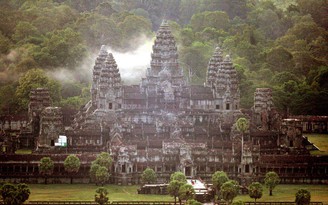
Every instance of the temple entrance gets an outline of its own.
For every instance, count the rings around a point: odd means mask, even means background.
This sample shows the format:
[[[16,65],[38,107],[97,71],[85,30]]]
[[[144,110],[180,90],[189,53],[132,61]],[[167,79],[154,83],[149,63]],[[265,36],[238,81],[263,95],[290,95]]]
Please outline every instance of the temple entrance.
[[[190,167],[185,167],[185,176],[192,176],[192,168]]]

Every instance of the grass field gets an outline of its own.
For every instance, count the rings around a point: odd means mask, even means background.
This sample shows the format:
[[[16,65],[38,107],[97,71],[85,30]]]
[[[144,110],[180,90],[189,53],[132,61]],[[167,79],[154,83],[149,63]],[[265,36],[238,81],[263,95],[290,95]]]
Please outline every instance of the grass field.
[[[328,155],[328,135],[326,134],[305,134],[306,137],[308,137],[309,141],[315,144],[320,150],[316,151],[311,151],[311,154],[314,155]]]
[[[93,184],[50,184],[46,185],[42,184],[28,184],[31,190],[31,194],[29,200],[30,201],[49,200],[49,201],[80,200],[94,200],[95,191],[98,187]],[[116,201],[126,200],[133,201],[172,201],[173,197],[168,196],[164,195],[141,195],[137,194],[138,186],[126,186],[110,185],[104,186],[108,189],[109,195],[109,200],[111,201],[115,200]]]
[[[55,201],[74,200],[94,200],[94,196],[97,186],[90,184],[61,184],[63,185],[55,184],[51,184],[47,185],[41,184],[30,184],[29,186],[31,190],[30,201],[43,200]],[[312,197],[312,201],[321,201],[328,205],[328,185],[278,185],[273,192],[273,196],[269,196],[267,189],[264,189],[263,197],[259,201],[269,201],[273,202],[286,201],[294,201],[295,197],[295,194],[299,188],[304,188],[310,191]],[[106,187],[109,192],[109,201],[119,201],[123,200],[136,201],[173,201],[173,197],[168,196],[164,195],[141,195],[137,194],[137,190],[138,186],[129,186],[107,185]],[[242,195],[235,198],[245,201],[254,201],[247,195]]]
[[[295,193],[301,188],[307,189],[311,194],[311,201],[325,202],[323,203],[327,205],[328,205],[328,185],[305,185],[301,184],[303,185],[278,185],[273,191],[273,196],[269,196],[269,192],[267,188],[264,188],[264,190],[262,198],[257,200],[259,202],[265,202],[263,201],[272,202],[277,202],[288,201],[293,202],[295,199]],[[236,196],[236,200],[249,201],[254,201],[254,199],[252,199],[247,195]]]

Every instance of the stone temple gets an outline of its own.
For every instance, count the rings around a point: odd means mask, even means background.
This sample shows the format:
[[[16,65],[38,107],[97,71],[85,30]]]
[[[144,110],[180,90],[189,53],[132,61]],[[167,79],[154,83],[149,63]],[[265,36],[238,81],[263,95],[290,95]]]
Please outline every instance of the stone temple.
[[[16,177],[10,175],[10,170],[24,177],[26,172],[37,172],[37,159],[44,155],[53,156],[56,163],[54,182],[68,178],[61,171],[63,167],[62,162],[69,153],[77,153],[82,161],[82,168],[75,177],[87,183],[90,160],[97,152],[106,151],[112,155],[111,182],[118,184],[136,184],[141,182],[140,175],[148,166],[156,171],[160,183],[168,181],[170,174],[176,171],[182,171],[186,176],[210,181],[212,173],[219,170],[227,172],[230,177],[245,185],[253,181],[262,179],[267,171],[276,171],[285,182],[327,183],[328,163],[327,157],[311,156],[308,151],[309,143],[302,135],[302,121],[295,119],[281,119],[272,102],[272,91],[268,88],[257,88],[254,95],[254,106],[249,110],[240,110],[240,95],[238,77],[229,56],[223,56],[221,48],[216,48],[208,64],[206,82],[202,85],[190,85],[178,63],[178,55],[176,43],[167,23],[163,22],[158,31],[152,49],[150,67],[146,71],[146,75],[138,85],[124,85],[121,80],[120,71],[113,55],[107,52],[105,45],[101,48],[94,65],[90,101],[78,111],[73,120],[68,119],[68,114],[56,107],[50,107],[49,93],[44,89],[32,90],[29,108],[29,123],[18,136],[21,146],[32,145],[36,152],[25,159],[28,165],[4,158],[0,170],[4,177]],[[243,136],[237,129],[235,123],[241,116],[250,120],[250,127]],[[65,135],[67,139],[67,147],[61,148],[55,146],[59,135]],[[32,180],[32,175],[25,180]]]

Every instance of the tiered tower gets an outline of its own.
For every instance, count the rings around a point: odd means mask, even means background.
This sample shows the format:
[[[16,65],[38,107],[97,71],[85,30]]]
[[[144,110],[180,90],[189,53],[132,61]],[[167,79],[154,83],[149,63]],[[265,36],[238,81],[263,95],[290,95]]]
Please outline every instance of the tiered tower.
[[[108,111],[116,109],[121,108],[121,79],[120,74],[115,61],[112,54],[110,53],[109,53],[106,58],[105,63],[101,70],[100,71],[98,88],[97,103],[97,109],[99,110]]]
[[[103,45],[100,50],[99,54],[95,61],[95,64],[93,70],[93,79],[91,91],[92,99],[92,105],[95,106],[96,106],[97,103],[98,89],[99,84],[100,76],[101,71],[105,64],[106,59],[108,55],[108,53],[106,50],[105,46]]]
[[[178,56],[176,43],[172,34],[166,21],[163,22],[158,31],[156,37],[153,47],[153,51],[151,55],[151,67],[147,69],[146,76],[143,80],[141,86],[143,91],[147,97],[147,107],[157,109],[165,109],[176,108],[179,104],[179,100],[182,88],[186,84],[182,68],[179,67],[178,60]]]
[[[223,59],[222,55],[222,51],[218,46],[209,62],[207,72],[206,82],[206,86],[212,88],[214,95],[215,110],[226,111],[235,111],[239,109],[240,98],[240,94],[238,85],[239,85],[237,74],[237,72],[233,66],[229,54]]]
[[[218,109],[226,111],[234,110],[238,110],[239,109],[240,97],[240,93],[238,85],[238,81],[237,72],[233,66],[229,55],[227,55],[219,67],[218,71],[217,72],[217,76],[214,87],[215,90],[216,108],[220,108]]]
[[[181,69],[179,69],[178,59],[178,55],[176,43],[172,34],[166,21],[163,21],[163,22],[158,31],[156,35],[156,38],[153,47],[153,52],[151,55],[151,66],[150,71],[147,75],[154,76],[158,76],[159,72],[165,68],[169,69],[173,76],[174,75],[178,75],[181,73]]]
[[[254,112],[253,121],[257,128],[261,130],[268,130],[270,124],[269,120],[270,114],[273,108],[272,95],[272,90],[269,88],[257,88],[254,94],[254,103],[253,110]]]
[[[217,79],[217,74],[220,67],[223,61],[222,52],[221,48],[219,47],[217,47],[212,57],[209,62],[208,67],[206,79],[206,85],[210,87],[214,87],[215,83]]]

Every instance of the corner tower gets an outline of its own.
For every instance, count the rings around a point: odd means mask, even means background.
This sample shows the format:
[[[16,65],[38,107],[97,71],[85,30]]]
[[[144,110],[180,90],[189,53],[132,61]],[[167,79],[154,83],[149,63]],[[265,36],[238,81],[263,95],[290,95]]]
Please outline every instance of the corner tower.
[[[240,98],[239,84],[237,74],[237,72],[233,66],[229,54],[223,60],[221,48],[216,48],[215,52],[209,62],[207,73],[206,86],[211,87],[214,94],[215,104],[216,110],[228,111],[232,111],[239,110]]]
[[[92,98],[92,105],[97,112],[106,112],[117,109],[121,108],[121,101],[122,96],[121,92],[122,86],[120,73],[115,60],[112,54],[107,52],[103,45],[95,62],[95,65],[93,71],[93,82],[91,90]]]
[[[206,85],[209,87],[214,87],[217,77],[218,70],[219,70],[221,66],[223,61],[222,52],[221,48],[219,47],[218,46],[215,50],[215,51],[209,62],[207,72],[206,81]]]

